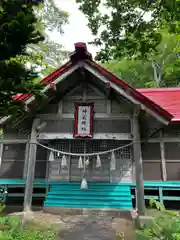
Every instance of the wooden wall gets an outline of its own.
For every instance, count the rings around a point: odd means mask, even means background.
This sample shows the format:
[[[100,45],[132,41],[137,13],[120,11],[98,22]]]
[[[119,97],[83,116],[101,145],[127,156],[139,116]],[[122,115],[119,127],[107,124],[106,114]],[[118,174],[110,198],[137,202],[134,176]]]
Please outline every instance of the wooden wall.
[[[150,181],[150,180],[157,181],[161,180],[168,181],[179,181],[180,179],[180,126],[173,125],[169,125],[162,130],[160,135],[157,134],[155,138],[151,139],[150,138],[148,143],[144,143],[141,145],[142,153],[143,164],[144,174],[144,179]]]

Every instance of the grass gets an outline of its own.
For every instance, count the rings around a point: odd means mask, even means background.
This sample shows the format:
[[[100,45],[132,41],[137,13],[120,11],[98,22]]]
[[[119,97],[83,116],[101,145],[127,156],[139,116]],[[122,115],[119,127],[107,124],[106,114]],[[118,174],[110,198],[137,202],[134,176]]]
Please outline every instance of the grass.
[[[55,240],[57,235],[57,232],[52,227],[44,226],[36,224],[30,221],[22,225],[22,221],[21,221],[20,217],[16,216],[3,216],[5,217],[0,217],[0,240],[26,240]]]
[[[130,221],[123,219],[119,219],[117,223],[116,230],[116,240],[131,240],[152,239],[150,238],[139,238],[137,235],[138,228],[137,230],[135,227],[135,226],[132,221]],[[154,217],[155,220],[160,219],[160,221],[164,221],[166,219],[167,222],[171,220],[171,218],[178,212],[168,211],[167,210],[163,211],[159,210],[155,208],[147,208],[146,211],[146,215],[149,216]],[[149,227],[146,228],[148,232],[148,229]],[[152,230],[153,232],[153,229]]]

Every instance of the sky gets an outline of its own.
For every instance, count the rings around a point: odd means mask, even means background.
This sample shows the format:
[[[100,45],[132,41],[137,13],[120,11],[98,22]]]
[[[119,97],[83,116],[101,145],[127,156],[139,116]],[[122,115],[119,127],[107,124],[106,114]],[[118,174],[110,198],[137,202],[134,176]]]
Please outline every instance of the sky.
[[[74,43],[79,42],[85,42],[87,45],[88,49],[88,50],[93,56],[94,57],[97,50],[97,48],[92,46],[92,45],[87,44],[89,41],[93,40],[93,37],[90,30],[87,25],[88,21],[87,20],[82,12],[78,10],[78,6],[75,0],[54,0],[55,4],[61,8],[63,10],[67,11],[69,14],[69,24],[64,27],[64,35],[59,35],[58,33],[54,32],[51,37],[51,38],[59,43],[63,44],[66,50],[74,51]]]
[[[79,42],[84,42],[87,44],[88,50],[92,55],[94,58],[98,49],[98,48],[88,44],[88,42],[92,41],[94,38],[91,33],[90,29],[87,27],[88,22],[86,18],[82,12],[78,9],[78,5],[75,0],[52,0],[55,2],[56,6],[63,10],[68,12],[69,16],[69,24],[63,27],[64,31],[64,35],[61,35],[56,32],[52,33],[50,37],[52,38],[52,40],[56,41],[64,46],[65,50],[72,51],[74,51],[74,43]],[[143,16],[146,20],[150,20],[151,16],[151,13],[147,13]],[[109,8],[108,10],[101,6],[101,11],[105,12],[106,10],[108,14]]]

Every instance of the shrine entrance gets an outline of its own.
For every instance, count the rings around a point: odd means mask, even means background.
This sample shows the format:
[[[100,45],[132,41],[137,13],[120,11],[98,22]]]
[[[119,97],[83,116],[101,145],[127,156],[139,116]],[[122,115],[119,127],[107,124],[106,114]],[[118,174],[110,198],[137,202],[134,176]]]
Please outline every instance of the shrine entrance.
[[[98,153],[114,149],[122,146],[122,148],[114,152],[115,158],[115,162],[113,170],[111,166],[112,156],[112,152],[107,153],[98,155],[80,157],[75,155],[71,156],[64,156],[66,164],[66,166],[62,166],[63,155],[58,153],[59,152],[54,152],[54,157],[53,161],[48,161],[47,174],[48,180],[55,181],[81,181],[84,175],[88,181],[101,181],[108,182],[115,181],[113,182],[125,180],[130,181],[132,180],[132,146],[130,141],[115,140],[95,139],[59,139],[57,140],[53,140],[48,143],[50,148],[73,154]],[[124,147],[126,145],[130,146]]]

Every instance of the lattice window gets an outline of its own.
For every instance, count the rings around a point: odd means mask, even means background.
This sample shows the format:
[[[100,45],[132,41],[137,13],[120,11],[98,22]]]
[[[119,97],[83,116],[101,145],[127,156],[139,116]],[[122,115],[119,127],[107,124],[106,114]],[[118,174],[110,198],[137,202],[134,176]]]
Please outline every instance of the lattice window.
[[[116,148],[122,146],[123,148],[115,152],[117,158],[120,158],[126,161],[127,160],[131,160],[132,158],[132,145],[125,147],[124,146],[129,144],[131,142],[129,141],[125,141],[121,140],[123,141],[110,140],[111,142],[111,149],[114,148]]]
[[[116,159],[116,171],[119,171],[119,174],[123,177],[128,170],[131,169],[132,165],[132,146],[130,146],[124,147],[126,145],[131,142],[127,141],[118,141],[112,140],[111,143],[111,147],[114,148],[121,146],[122,146],[123,148],[115,152]]]
[[[79,157],[77,156],[71,156],[70,161],[70,180],[73,181],[81,181],[83,174],[83,169],[79,169],[78,166]],[[71,150],[69,150],[73,153],[84,153],[85,149],[85,144],[84,140],[82,140],[76,139],[78,140],[73,140],[69,141],[71,146],[70,147]]]
[[[54,162],[52,162],[48,165],[50,166],[49,173],[49,178],[53,180],[54,179],[64,180],[68,180],[68,168],[66,169],[61,169],[61,161],[62,155],[58,155],[58,153],[56,152],[54,152]],[[55,149],[67,152],[69,151],[69,141],[67,140],[55,140],[50,142],[49,146]]]
[[[87,140],[82,140],[78,139],[72,140],[67,139],[63,139],[61,140],[54,140],[51,144],[52,147],[58,150],[70,152],[75,153],[84,153],[84,151],[87,152],[100,152],[113,149],[118,147],[122,146],[122,147],[130,143],[130,141],[112,140]],[[123,159],[131,159],[132,157],[131,150],[132,146],[128,146],[128,147],[123,148],[115,152],[117,155],[117,157],[123,157]],[[56,158],[58,159],[58,155]],[[57,155],[57,154],[58,153],[54,154]]]
[[[74,153],[84,153],[85,142],[86,141],[82,140],[76,139],[78,140],[69,140],[69,142],[71,145],[71,152]]]
[[[68,152],[70,151],[69,146],[70,148],[70,141],[66,139],[62,140],[54,140],[51,144],[52,148],[63,151]],[[58,160],[56,161],[61,160],[59,159],[63,156],[62,155],[58,155],[58,153],[56,152],[54,152],[54,156],[55,160]]]
[[[116,148],[120,146],[124,146],[131,142],[127,141],[107,140],[88,140],[75,139],[71,140],[56,140],[50,145],[54,148],[67,152],[78,153],[96,153]],[[87,176],[89,180],[106,181],[110,181],[110,161],[111,153],[100,155],[102,165],[100,169],[96,169],[96,162],[97,156],[90,157],[91,164],[87,167],[86,171],[88,176]],[[117,161],[116,162],[117,176],[123,175],[131,168],[132,162],[132,146],[128,146],[117,151],[115,153]],[[70,177],[69,179],[72,181],[81,181],[83,174],[83,169],[79,169],[78,166],[79,156],[72,156],[68,159],[70,159],[69,172],[67,173]],[[60,167],[60,159],[56,152],[55,157],[54,168],[58,168],[60,170],[54,169],[54,174],[58,175],[62,174]]]
[[[112,140],[81,140],[78,139],[74,140],[54,140],[53,143],[50,144],[50,146],[58,150],[75,153],[82,153],[86,152],[91,153],[95,153],[104,151],[111,150],[118,147],[122,146],[123,148],[115,152],[116,157],[119,158],[124,161],[133,159],[132,158],[132,146],[124,147],[126,145],[129,143],[130,143],[130,141]],[[56,153],[53,155],[55,156],[55,160],[58,160],[59,158],[58,154]],[[102,156],[105,155],[107,154],[103,154]]]
[[[101,162],[101,166],[100,168],[96,168],[96,166],[97,156],[94,156],[90,157],[90,164],[87,169],[88,176],[88,180],[93,181],[109,181],[110,179],[110,160],[108,156],[110,155],[106,154],[102,154],[104,155],[100,155]],[[87,143],[87,152],[91,153],[98,152],[106,151],[108,148],[108,140],[89,140]]]
[[[125,146],[131,142],[129,141],[121,141],[111,140],[111,148],[115,148],[121,146],[124,148],[122,148],[115,152],[116,160],[116,170],[111,172],[111,180],[116,182],[121,181],[131,181],[132,177],[132,145],[125,147],[123,146]]]

